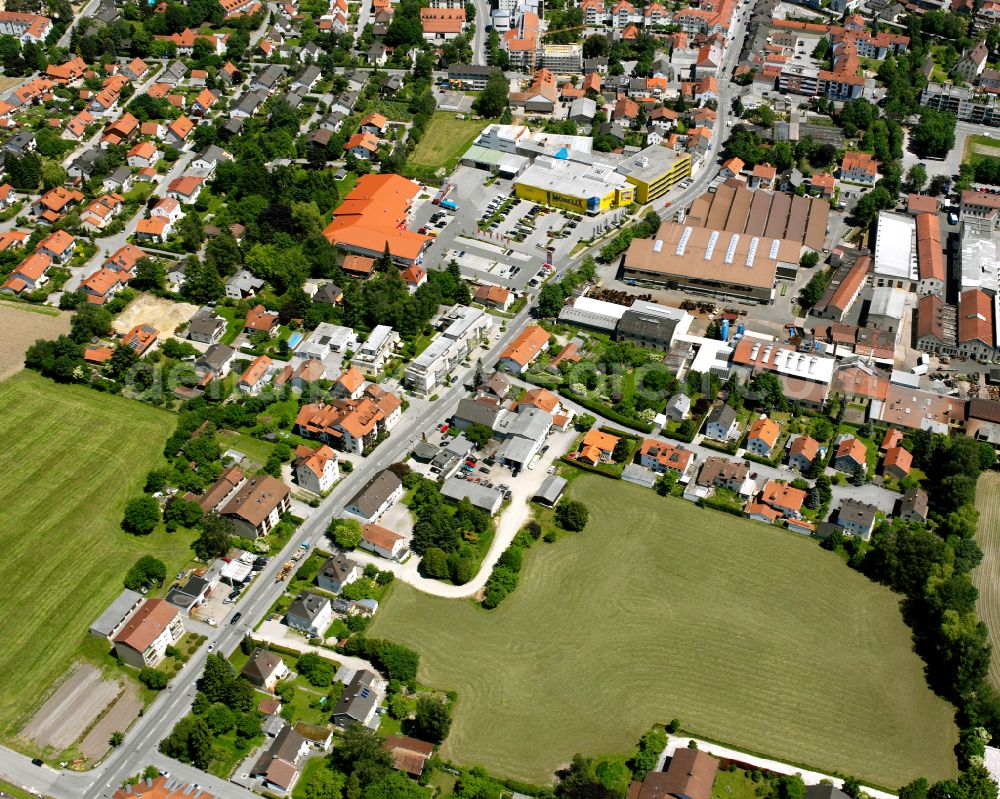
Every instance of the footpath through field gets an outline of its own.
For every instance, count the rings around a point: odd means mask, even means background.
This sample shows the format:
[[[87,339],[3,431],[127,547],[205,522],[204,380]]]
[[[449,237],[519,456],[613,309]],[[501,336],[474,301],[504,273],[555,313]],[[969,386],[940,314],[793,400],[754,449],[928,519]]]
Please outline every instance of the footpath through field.
[[[565,431],[553,433],[549,441],[549,449],[541,458],[534,468],[522,470],[518,476],[510,480],[513,500],[500,517],[494,538],[477,574],[473,579],[463,585],[452,585],[424,577],[418,573],[420,558],[414,554],[404,563],[390,562],[380,557],[358,550],[351,552],[351,558],[365,565],[371,563],[384,571],[391,571],[397,578],[430,595],[445,598],[467,598],[475,596],[485,585],[495,564],[530,516],[530,501],[546,478],[549,466],[558,459],[576,436],[576,432],[571,428]]]

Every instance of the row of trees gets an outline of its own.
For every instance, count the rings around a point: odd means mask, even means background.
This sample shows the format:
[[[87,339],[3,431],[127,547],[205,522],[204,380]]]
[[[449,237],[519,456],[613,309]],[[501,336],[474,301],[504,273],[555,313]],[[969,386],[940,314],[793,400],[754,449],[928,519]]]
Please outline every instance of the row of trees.
[[[256,708],[256,692],[252,685],[240,677],[226,658],[218,653],[208,654],[203,674],[198,683],[198,690],[192,708],[192,714],[179,721],[170,734],[160,742],[159,749],[164,754],[195,766],[206,771],[215,757],[214,738],[235,729],[237,750],[248,750],[252,742],[261,736],[261,720]]]
[[[868,548],[859,547],[852,556],[851,565],[905,596],[903,616],[914,632],[915,647],[927,664],[928,683],[956,706],[961,739],[956,750],[963,769],[981,762],[986,740],[1000,740],[1000,698],[986,680],[990,658],[987,628],[975,612],[978,593],[969,575],[983,555],[973,538],[979,517],[974,505],[977,481],[982,469],[993,467],[994,455],[991,448],[964,436],[951,438],[918,430],[908,437],[915,464],[929,476],[925,482],[930,494],[932,511],[929,525],[896,520],[879,525]]]

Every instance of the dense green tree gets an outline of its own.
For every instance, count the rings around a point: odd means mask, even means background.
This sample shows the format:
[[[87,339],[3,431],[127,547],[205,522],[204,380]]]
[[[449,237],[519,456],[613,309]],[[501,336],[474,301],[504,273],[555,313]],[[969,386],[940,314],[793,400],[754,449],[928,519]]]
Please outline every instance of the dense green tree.
[[[928,157],[943,158],[955,146],[955,132],[956,118],[954,114],[940,111],[925,107],[921,109],[917,126],[911,131],[910,142],[914,152],[921,156]]]
[[[160,520],[160,509],[157,500],[148,494],[131,499],[126,505],[123,516],[122,527],[127,531],[139,535],[147,535],[153,531]]]
[[[340,550],[349,551],[358,547],[363,537],[364,532],[360,522],[355,519],[333,519],[327,527],[327,535],[336,545]]]
[[[507,78],[501,73],[494,73],[488,80],[484,89],[475,102],[475,110],[482,116],[488,118],[497,118],[508,105],[509,85]]]
[[[583,530],[589,519],[589,511],[586,505],[576,500],[564,499],[557,505],[555,517],[557,524],[564,529],[573,532],[578,532]]]
[[[215,513],[204,514],[200,523],[201,533],[192,545],[196,555],[202,560],[207,561],[225,554],[229,550],[235,531],[232,521]]]
[[[139,558],[126,575],[124,584],[127,589],[137,590],[146,584],[162,586],[166,579],[166,565],[158,559],[148,554]]]
[[[415,715],[412,727],[415,737],[436,744],[442,743],[448,735],[451,723],[451,715],[448,706],[438,698],[433,696],[423,695],[418,698]]]

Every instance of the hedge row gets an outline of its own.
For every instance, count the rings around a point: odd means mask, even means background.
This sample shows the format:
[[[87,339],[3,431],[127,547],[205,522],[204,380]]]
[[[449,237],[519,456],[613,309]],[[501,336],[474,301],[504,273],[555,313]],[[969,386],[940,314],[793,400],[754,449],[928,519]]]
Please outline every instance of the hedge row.
[[[560,392],[569,399],[585,408],[603,416],[610,420],[647,434],[653,431],[654,425],[642,421],[638,419],[621,414],[603,403],[576,394],[565,388],[560,388]]]
[[[524,552],[541,536],[541,527],[537,522],[531,521],[515,536],[510,546],[502,553],[485,586],[482,608],[492,609],[498,606],[506,596],[515,590],[519,582],[519,575],[522,568]]]
[[[729,503],[712,497],[704,497],[699,500],[698,504],[705,508],[721,511],[739,517],[743,517],[744,513],[742,508],[736,508]]]

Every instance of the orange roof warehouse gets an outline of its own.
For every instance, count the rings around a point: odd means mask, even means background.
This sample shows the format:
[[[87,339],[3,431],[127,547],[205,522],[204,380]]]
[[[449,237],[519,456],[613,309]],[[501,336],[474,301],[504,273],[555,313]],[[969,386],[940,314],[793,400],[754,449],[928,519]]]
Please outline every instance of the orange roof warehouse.
[[[331,243],[345,251],[377,258],[382,256],[387,245],[395,263],[406,266],[421,262],[425,250],[433,239],[406,229],[410,207],[420,190],[419,184],[394,174],[376,175],[363,175],[334,213],[334,217],[323,233]]]

